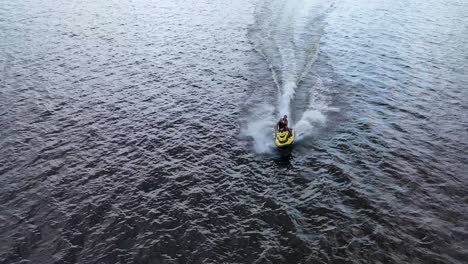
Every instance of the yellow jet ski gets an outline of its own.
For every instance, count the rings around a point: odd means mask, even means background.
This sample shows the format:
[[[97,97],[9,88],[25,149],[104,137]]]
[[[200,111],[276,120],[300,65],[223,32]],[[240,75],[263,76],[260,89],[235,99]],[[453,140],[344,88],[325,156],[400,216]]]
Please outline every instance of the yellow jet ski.
[[[290,131],[292,132],[284,131],[279,131],[276,127],[275,129],[275,143],[277,147],[281,148],[289,146],[293,144],[295,136],[295,131],[291,127]],[[288,134],[291,133],[291,135]]]

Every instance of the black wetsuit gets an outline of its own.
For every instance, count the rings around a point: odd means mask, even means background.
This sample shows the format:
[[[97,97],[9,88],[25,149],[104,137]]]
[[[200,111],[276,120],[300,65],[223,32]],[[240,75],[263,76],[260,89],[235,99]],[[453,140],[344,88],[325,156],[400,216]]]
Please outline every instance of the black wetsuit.
[[[283,120],[285,119],[280,119],[280,121],[278,123],[278,128],[280,131],[287,130],[288,130],[287,127],[287,123]]]

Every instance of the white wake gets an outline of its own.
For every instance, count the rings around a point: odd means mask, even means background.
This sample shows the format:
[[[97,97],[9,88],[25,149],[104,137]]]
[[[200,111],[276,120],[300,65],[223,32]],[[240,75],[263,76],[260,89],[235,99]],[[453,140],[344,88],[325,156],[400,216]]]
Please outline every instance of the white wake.
[[[269,1],[265,0],[256,7],[255,22],[249,31],[249,36],[258,51],[268,61],[275,82],[278,88],[278,104],[274,106],[259,106],[258,112],[252,110],[253,115],[249,119],[247,126],[244,130],[244,134],[253,138],[256,152],[267,152],[274,146],[272,138],[272,130],[277,120],[285,114],[289,116],[290,127],[296,127],[297,140],[300,140],[314,133],[314,128],[326,122],[326,112],[330,110],[328,100],[324,100],[320,94],[326,88],[319,77],[313,87],[301,87],[301,83],[306,75],[310,73],[310,69],[317,57],[320,40],[325,24],[325,16],[332,5],[329,1],[319,0],[277,0]],[[309,105],[302,108],[303,113],[298,113],[299,110],[293,109],[296,94],[298,89],[310,89]],[[301,116],[297,122],[291,119],[293,115]]]

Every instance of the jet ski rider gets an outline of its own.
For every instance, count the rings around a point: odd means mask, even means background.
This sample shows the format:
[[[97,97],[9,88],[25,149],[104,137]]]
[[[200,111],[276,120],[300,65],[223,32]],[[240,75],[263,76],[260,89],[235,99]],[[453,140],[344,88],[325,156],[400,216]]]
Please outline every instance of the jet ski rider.
[[[284,131],[288,131],[288,137],[291,136],[291,131],[288,126],[288,122],[287,115],[284,115],[277,123],[277,127],[278,131],[282,132]]]

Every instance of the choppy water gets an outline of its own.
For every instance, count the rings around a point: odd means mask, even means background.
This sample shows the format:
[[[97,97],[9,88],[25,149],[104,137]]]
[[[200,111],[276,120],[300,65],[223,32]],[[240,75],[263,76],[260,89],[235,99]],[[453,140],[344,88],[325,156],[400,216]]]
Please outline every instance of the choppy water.
[[[468,258],[468,154],[468,80],[465,68],[468,62],[468,3],[460,0],[370,1],[275,0],[207,1],[126,1],[0,0],[0,263],[465,263]],[[281,114],[288,113],[300,136],[290,153],[278,152],[272,147],[272,125]]]

